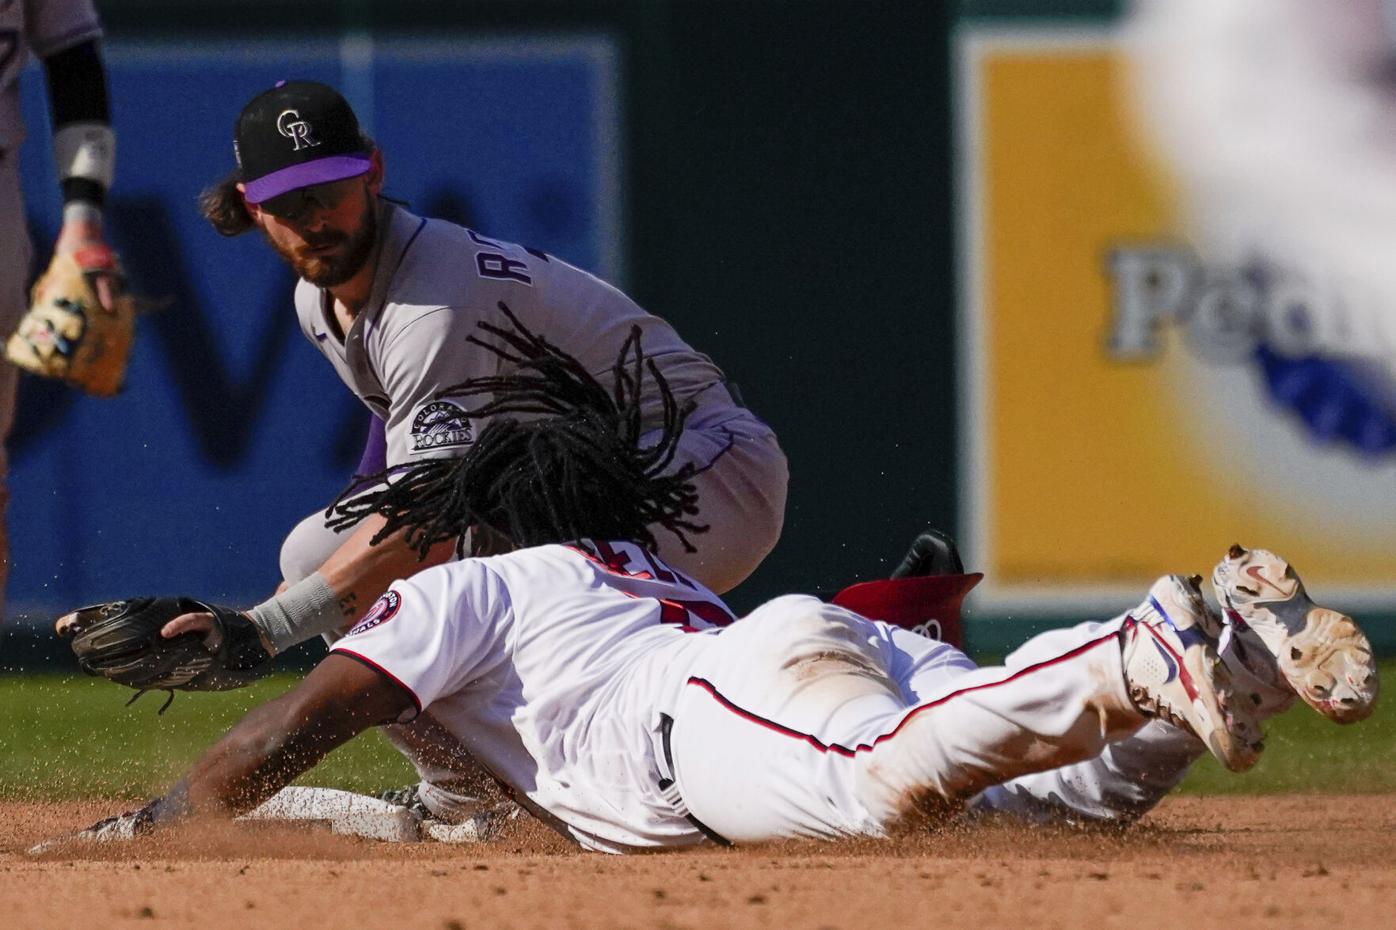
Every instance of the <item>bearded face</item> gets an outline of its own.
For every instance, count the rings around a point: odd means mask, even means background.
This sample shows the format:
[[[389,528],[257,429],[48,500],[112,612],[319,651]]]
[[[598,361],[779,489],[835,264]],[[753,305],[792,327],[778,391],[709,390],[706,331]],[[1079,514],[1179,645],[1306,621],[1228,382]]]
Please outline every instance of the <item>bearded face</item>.
[[[350,280],[361,270],[372,252],[378,233],[375,200],[360,177],[306,189],[294,203],[275,212],[263,210],[258,224],[271,246],[301,278],[319,287],[334,287]]]

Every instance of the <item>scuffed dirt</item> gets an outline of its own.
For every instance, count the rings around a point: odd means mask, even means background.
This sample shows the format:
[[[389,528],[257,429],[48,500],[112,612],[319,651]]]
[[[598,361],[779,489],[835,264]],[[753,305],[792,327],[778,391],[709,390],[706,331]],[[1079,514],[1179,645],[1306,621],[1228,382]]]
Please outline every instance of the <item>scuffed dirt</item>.
[[[76,926],[238,928],[324,927],[425,928],[816,928],[989,927],[1134,928],[1153,926],[1380,928],[1391,926],[1391,903],[1396,900],[1396,797],[1382,796],[1171,799],[1134,830],[1122,834],[986,825],[847,844],[786,843],[740,850],[709,849],[623,858],[577,853],[540,825],[521,821],[501,841],[481,846],[393,845],[335,837],[320,829],[265,825],[204,827],[124,845],[30,859],[22,851],[40,840],[87,824],[120,808],[110,803],[0,804],[0,911],[7,926],[29,928]]]

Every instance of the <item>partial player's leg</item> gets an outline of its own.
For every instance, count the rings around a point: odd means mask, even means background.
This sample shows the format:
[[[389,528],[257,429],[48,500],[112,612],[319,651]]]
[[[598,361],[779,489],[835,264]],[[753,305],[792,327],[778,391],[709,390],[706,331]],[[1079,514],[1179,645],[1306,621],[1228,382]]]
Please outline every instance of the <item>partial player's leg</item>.
[[[1164,765],[1159,772],[1131,765],[1129,748],[1141,743],[1141,734],[1163,734],[1162,743],[1180,742],[1189,763],[1208,748],[1230,768],[1241,770],[1252,764],[1259,750],[1260,729],[1250,718],[1250,709],[1210,648],[1221,628],[1218,618],[1207,612],[1195,579],[1171,575],[1156,582],[1144,604],[1108,623],[1090,623],[1037,636],[1007,659],[1006,668],[1017,671],[1036,668],[1116,630],[1122,641],[1124,674],[1134,704],[1152,719],[1133,735],[1103,746],[1103,752],[1089,760],[1028,775],[1008,782],[1014,784],[1076,771],[1101,760],[1130,769],[1131,782],[1148,784],[1151,779],[1168,778],[1171,788],[1174,769]],[[920,692],[916,678],[908,682]],[[984,795],[1000,790],[991,786]]]
[[[1258,751],[1258,731],[1243,708],[1230,707],[1227,681],[1193,606],[1197,588],[1186,581],[1167,577],[1156,584],[1144,605],[1089,638],[1069,629],[1037,638],[1013,667],[966,670],[962,658],[947,646],[910,657],[886,628],[806,598],[780,598],[721,634],[722,645],[685,689],[675,714],[672,742],[677,785],[690,813],[732,841],[797,836],[880,835],[916,810],[957,806],[992,783],[1097,756],[1108,741],[1128,736],[1152,716],[1175,720],[1200,733],[1231,768],[1248,768]]]
[[[7,514],[9,498],[8,483],[8,455],[6,444],[14,418],[19,370],[15,367],[0,359],[0,621],[4,618],[5,595],[9,568],[9,552]]]
[[[18,152],[0,152],[0,342],[8,338],[25,312],[27,300],[25,290],[31,256],[18,173]],[[9,551],[6,515],[8,500],[8,459],[6,445],[13,422],[17,398],[19,369],[0,358],[0,618],[3,618],[5,593],[9,563]]]
[[[697,520],[709,529],[691,538],[697,551],[690,554],[670,532],[655,532],[661,558],[721,595],[748,577],[775,546],[783,525],[788,479],[787,462],[772,430],[747,410],[724,408],[722,415],[707,420],[702,409],[689,421],[679,442],[675,467],[691,462],[700,469],[691,480],[698,492],[699,512]]]
[[[671,742],[676,787],[691,814],[732,841],[799,836],[828,838],[879,833],[880,820],[860,805],[852,782],[850,761],[832,747],[907,710],[908,696],[889,671],[899,662],[883,628],[810,597],[792,596],[775,599],[721,632],[704,662],[693,671],[675,708]],[[928,669],[934,665],[947,679],[963,675],[973,665],[950,646],[919,638],[934,656],[921,659]]]
[[[311,575],[339,548],[353,531],[352,527],[336,532],[325,527],[325,509],[320,509],[304,518],[293,528],[284,541],[280,553],[280,566],[284,584],[292,585]],[[386,438],[384,421],[371,415],[363,452],[353,474],[357,476],[366,476],[380,472],[386,467]]]
[[[1246,695],[1259,722],[1288,709],[1300,695],[1321,715],[1342,724],[1370,715],[1380,689],[1369,641],[1349,617],[1313,604],[1291,566],[1273,553],[1234,546],[1213,570],[1212,583],[1227,624],[1218,649],[1239,694]],[[1056,770],[1029,775],[989,789],[975,800],[975,807],[1036,820],[1130,823],[1151,809],[1184,778],[1191,766],[1207,749],[1191,733],[1157,720],[1125,740],[1109,745],[1098,758]]]

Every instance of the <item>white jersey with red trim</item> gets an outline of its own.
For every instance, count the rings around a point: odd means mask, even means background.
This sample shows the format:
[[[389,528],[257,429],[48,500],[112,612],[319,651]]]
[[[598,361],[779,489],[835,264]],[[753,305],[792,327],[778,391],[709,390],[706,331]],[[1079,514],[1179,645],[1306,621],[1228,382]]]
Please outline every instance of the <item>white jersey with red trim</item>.
[[[449,563],[396,583],[332,651],[361,660],[399,683],[423,709],[461,740],[482,765],[513,790],[522,802],[588,848],[605,850],[700,843],[702,835],[663,800],[657,785],[659,714],[671,711],[695,656],[711,637],[702,634],[734,619],[718,597],[635,544],[582,541],[570,546],[550,545],[494,557]]]
[[[884,835],[917,809],[953,807],[989,787],[1014,779],[1019,793],[1033,794],[1052,780],[1027,781],[1022,776],[1097,756],[1146,722],[1127,694],[1120,639],[1130,616],[1041,635],[1011,656],[1007,667],[979,669],[956,648],[805,596],[778,597],[736,624],[718,598],[636,545],[589,541],[449,563],[394,584],[332,652],[363,662],[402,686],[416,704],[404,718],[426,711],[534,812],[587,848],[615,852],[704,841]]]

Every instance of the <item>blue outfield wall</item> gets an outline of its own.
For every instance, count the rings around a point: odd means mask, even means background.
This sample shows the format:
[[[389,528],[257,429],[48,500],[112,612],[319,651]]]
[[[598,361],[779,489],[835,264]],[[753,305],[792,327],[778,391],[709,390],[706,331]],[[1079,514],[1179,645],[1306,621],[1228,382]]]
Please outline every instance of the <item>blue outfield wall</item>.
[[[368,415],[297,329],[290,299],[294,279],[255,234],[226,241],[196,213],[198,191],[232,168],[231,128],[244,101],[281,78],[315,78],[341,87],[387,155],[387,193],[419,211],[468,223],[482,232],[546,250],[610,279],[624,281],[621,124],[615,42],[602,34],[449,41],[443,38],[247,43],[107,43],[107,60],[118,143],[117,178],[109,209],[110,238],[125,259],[136,292],[169,305],[141,319],[125,390],[113,400],[92,399],[41,379],[25,377],[11,453],[9,617],[41,618],[77,604],[143,592],[181,592],[242,603],[263,597],[277,584],[280,540],[296,520],[331,500],[357,463]],[[41,70],[31,64],[21,84],[30,135],[20,154],[37,270],[47,262],[59,214]]]

